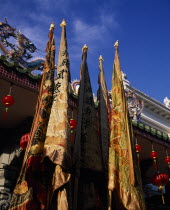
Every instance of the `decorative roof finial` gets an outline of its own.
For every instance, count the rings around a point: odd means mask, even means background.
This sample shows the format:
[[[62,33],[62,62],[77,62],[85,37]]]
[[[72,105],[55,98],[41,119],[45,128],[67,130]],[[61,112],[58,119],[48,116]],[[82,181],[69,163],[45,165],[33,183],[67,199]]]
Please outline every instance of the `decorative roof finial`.
[[[4,21],[4,22],[8,24],[7,18],[5,16]]]
[[[115,48],[118,48],[119,42],[118,44],[118,40],[117,40],[114,45]]]
[[[66,26],[66,21],[63,19],[60,25],[62,28],[62,26]]]
[[[85,43],[82,49],[82,52],[87,52],[89,49]]]
[[[103,57],[101,56],[103,55],[100,55],[99,60],[100,62],[100,60],[104,61]]]
[[[55,27],[54,23],[51,23],[49,31],[50,30],[55,29]]]

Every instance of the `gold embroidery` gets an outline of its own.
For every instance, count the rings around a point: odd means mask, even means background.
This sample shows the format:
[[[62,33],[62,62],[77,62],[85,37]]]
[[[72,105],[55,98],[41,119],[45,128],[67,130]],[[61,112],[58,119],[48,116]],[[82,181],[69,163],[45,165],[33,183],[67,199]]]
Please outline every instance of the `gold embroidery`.
[[[21,182],[23,183],[17,185],[14,190],[14,193],[17,194],[23,194],[28,191],[28,186],[26,181]]]

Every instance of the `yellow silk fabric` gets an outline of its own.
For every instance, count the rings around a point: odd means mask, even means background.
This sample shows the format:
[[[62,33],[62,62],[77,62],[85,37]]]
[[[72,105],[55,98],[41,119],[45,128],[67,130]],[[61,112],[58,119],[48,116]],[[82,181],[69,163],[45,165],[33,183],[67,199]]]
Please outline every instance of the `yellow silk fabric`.
[[[122,74],[120,68],[120,64],[118,50],[116,47],[116,51],[114,63],[114,73],[112,81],[112,102],[111,125],[111,132],[109,146],[109,169],[108,186],[110,198],[110,202],[109,209],[112,209],[111,205],[112,193],[114,190],[116,194],[118,199],[116,202],[120,204],[118,204],[120,209],[144,210],[145,208],[141,183],[139,175],[140,177],[139,171],[135,165],[134,143],[133,138],[131,134],[131,128],[129,122],[128,115],[128,111],[125,99],[123,84],[122,79]]]

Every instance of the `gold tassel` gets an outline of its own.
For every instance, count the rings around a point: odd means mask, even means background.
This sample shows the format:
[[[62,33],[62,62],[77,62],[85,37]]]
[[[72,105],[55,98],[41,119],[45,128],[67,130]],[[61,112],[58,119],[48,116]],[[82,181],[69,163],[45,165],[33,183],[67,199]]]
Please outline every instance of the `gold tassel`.
[[[162,201],[163,205],[165,205],[165,201],[164,196],[162,191]]]

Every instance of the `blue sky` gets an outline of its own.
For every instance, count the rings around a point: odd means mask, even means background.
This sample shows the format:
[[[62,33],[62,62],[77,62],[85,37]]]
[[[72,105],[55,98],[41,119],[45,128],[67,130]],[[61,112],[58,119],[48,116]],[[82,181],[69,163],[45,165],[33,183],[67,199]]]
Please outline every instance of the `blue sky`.
[[[0,22],[6,17],[10,25],[22,31],[40,50],[38,55],[41,57],[45,55],[44,51],[48,39],[47,36],[50,23],[54,22],[56,26],[55,34],[56,42],[56,56],[58,56],[58,52],[61,29],[59,25],[64,18],[67,22],[67,31],[68,49],[70,56],[71,69],[72,79],[78,79],[81,60],[81,48],[85,43],[90,48],[88,54],[88,65],[94,92],[96,92],[98,86],[97,82],[98,78],[98,58],[101,53],[104,59],[104,66],[107,83],[109,90],[111,87],[111,80],[114,51],[113,43],[119,39],[121,66],[122,71],[127,74],[128,79],[131,83],[131,85],[159,101],[162,103],[166,96],[170,97],[170,0],[108,0],[104,1],[98,0],[31,0],[16,0],[5,0],[1,5]]]

